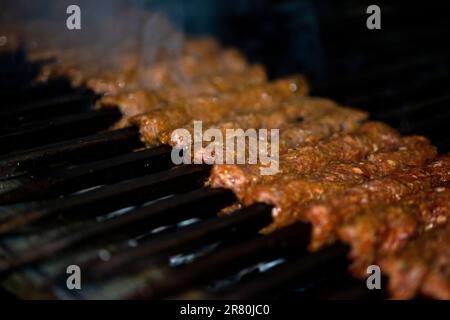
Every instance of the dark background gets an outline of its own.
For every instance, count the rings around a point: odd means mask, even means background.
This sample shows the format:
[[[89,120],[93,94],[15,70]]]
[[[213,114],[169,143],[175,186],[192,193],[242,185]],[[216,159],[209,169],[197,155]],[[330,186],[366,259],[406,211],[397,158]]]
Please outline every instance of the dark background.
[[[351,76],[381,61],[395,61],[413,55],[419,55],[440,50],[448,43],[449,33],[449,20],[446,12],[447,4],[443,1],[422,1],[418,4],[402,1],[376,1],[354,0],[339,1],[327,0],[214,0],[188,0],[180,1],[168,0],[156,1],[136,1],[139,4],[154,8],[166,13],[186,32],[196,34],[212,34],[227,44],[240,47],[251,60],[264,63],[272,76],[279,76],[296,72],[306,73],[315,83]],[[366,25],[366,8],[372,4],[380,5],[382,15],[382,30],[367,30]]]
[[[211,35],[222,41],[225,45],[236,46],[245,52],[251,61],[264,63],[272,77],[299,72],[305,73],[314,84],[338,80],[344,77],[351,77],[381,63],[400,61],[406,57],[424,55],[444,49],[450,36],[446,1],[422,1],[418,4],[409,1],[327,0],[131,0],[0,0],[0,30],[3,21],[26,26],[29,21],[36,18],[57,21],[55,32],[66,31],[67,45],[77,45],[69,38],[73,35],[65,30],[65,8],[70,4],[80,4],[83,24],[90,23],[82,32],[82,39],[94,38],[96,43],[103,42],[107,48],[101,55],[111,53],[122,39],[136,36],[139,17],[131,18],[121,26],[116,39],[112,39],[113,30],[120,18],[121,6],[132,6],[143,11],[148,9],[165,14],[184,32],[196,35]],[[380,5],[382,14],[382,30],[368,30],[366,26],[366,8],[372,4]],[[45,41],[52,38],[53,34],[43,34],[40,40]]]

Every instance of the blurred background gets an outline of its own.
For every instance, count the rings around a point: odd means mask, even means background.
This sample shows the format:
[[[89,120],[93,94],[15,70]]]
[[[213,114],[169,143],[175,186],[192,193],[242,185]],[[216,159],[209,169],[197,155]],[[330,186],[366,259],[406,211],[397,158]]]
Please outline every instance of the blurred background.
[[[86,41],[101,44],[104,52],[113,52],[118,43],[125,38],[139,37],[143,39],[157,35],[162,28],[161,21],[156,21],[144,11],[158,12],[168,17],[178,30],[195,35],[213,35],[227,45],[236,46],[243,50],[251,61],[264,63],[272,77],[299,72],[305,73],[314,84],[354,75],[384,59],[391,61],[443,49],[449,36],[448,19],[445,13],[445,2],[429,2],[415,5],[410,2],[351,0],[343,1],[321,0],[177,0],[145,0],[121,1],[59,0],[21,1],[1,0],[0,21],[3,27],[18,23],[40,43],[63,40],[65,46],[74,46]],[[82,31],[74,34],[65,28],[65,10],[69,4],[78,4],[82,10]],[[366,26],[366,9],[371,3],[380,6],[382,13],[382,30],[368,30]],[[50,32],[39,33],[36,28],[36,21],[53,21],[56,27]],[[123,16],[124,8],[131,6],[137,9],[127,16]],[[64,33],[63,37],[56,40],[57,33]]]

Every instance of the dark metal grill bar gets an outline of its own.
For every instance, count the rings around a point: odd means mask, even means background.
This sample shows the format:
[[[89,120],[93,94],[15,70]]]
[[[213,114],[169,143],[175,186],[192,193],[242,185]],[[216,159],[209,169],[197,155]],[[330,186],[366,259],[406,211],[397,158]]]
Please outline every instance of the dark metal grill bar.
[[[137,128],[131,127],[122,129],[104,132],[89,136],[78,138],[14,153],[10,155],[0,158],[0,177],[10,177],[27,173],[46,167],[63,163],[76,163],[93,160],[102,159],[143,146],[139,139],[139,132]]]
[[[310,226],[299,223],[285,228],[266,236],[260,236],[252,240],[225,249],[219,252],[200,259],[178,270],[168,270],[166,276],[156,283],[147,283],[137,292],[130,298],[160,298],[168,295],[172,296],[176,294],[201,285],[206,284],[214,279],[230,274],[235,271],[260,261],[265,261],[279,257],[296,256],[304,254],[310,237]],[[266,206],[266,210],[271,210],[270,206]]]
[[[348,249],[345,245],[338,244],[313,253],[311,253],[294,261],[290,261],[256,277],[249,281],[244,281],[239,284],[230,291],[211,296],[216,299],[245,299],[260,298],[266,296],[271,292],[279,292],[280,289],[285,289],[296,285],[298,286],[300,282],[307,283],[315,279],[344,270],[348,265],[346,257]]]
[[[124,268],[128,268],[133,261],[138,261],[143,258],[159,256],[163,253],[165,255],[174,254],[195,246],[204,245],[229,238],[236,238],[240,235],[253,235],[272,222],[271,210],[261,203],[235,211],[229,216],[219,217],[184,228],[178,232],[165,235],[153,239],[134,248],[129,248],[115,254],[112,259],[106,262],[100,262],[93,264],[87,269],[90,275],[95,278],[102,277],[116,273]],[[208,203],[212,203],[211,199],[207,199]],[[230,200],[235,199],[231,195]]]
[[[194,189],[203,185],[205,180],[209,174],[210,168],[205,166],[185,165],[150,175],[103,187],[86,193],[42,203],[31,204],[30,208],[7,219],[0,222],[0,234],[10,233],[16,231],[21,227],[45,218],[53,217],[58,214],[61,215],[77,215],[82,216],[95,215],[99,215],[132,205],[147,202],[161,197]]]
[[[10,110],[33,101],[39,101],[58,96],[63,95],[70,93],[74,91],[68,79],[62,78],[57,78],[51,79],[46,83],[36,84],[30,87],[23,88],[19,88],[16,90],[3,93],[0,93],[0,100],[2,103],[1,110]]]
[[[162,146],[156,148],[139,151],[95,162],[82,165],[73,168],[69,168],[52,169],[38,172],[29,177],[22,177],[12,180],[8,180],[6,184],[15,186],[11,189],[3,188],[3,192],[0,192],[0,204],[33,200],[52,197],[56,195],[61,195],[94,186],[112,183],[168,169],[173,166],[173,162],[170,160],[171,148],[167,146]]]
[[[61,117],[57,119],[33,123],[19,127],[17,131],[0,136],[0,149],[3,154],[16,150],[34,147],[37,140],[42,144],[46,144],[91,134],[100,130],[105,129],[119,119],[121,115],[119,111],[115,109],[105,109],[96,111],[86,112],[80,114]]]
[[[209,215],[210,216],[216,214],[219,209],[235,200],[234,195],[228,191],[217,189],[199,189],[188,193],[180,195],[173,199],[166,199],[130,212],[125,215],[98,225],[94,227],[66,237],[37,248],[33,248],[21,253],[9,261],[0,262],[0,272],[7,272],[24,265],[36,262],[52,255],[60,251],[71,247],[105,234],[113,232],[120,228],[133,227],[134,232],[140,229],[143,231],[162,225],[177,222],[195,216]],[[205,206],[205,201],[211,201],[210,205]]]
[[[84,92],[73,92],[67,94],[41,100],[30,102],[24,105],[17,105],[16,107],[7,109],[0,109],[0,118],[2,119],[4,127],[0,131],[0,133],[11,133],[15,130],[17,130],[17,125],[22,125],[28,122],[54,118],[65,115],[74,114],[78,112],[86,111],[91,108],[97,98],[95,95]]]
[[[11,90],[17,90],[17,88],[25,88],[30,87],[30,84],[39,72],[40,68],[40,64],[36,63],[30,64],[25,63],[23,64],[17,65],[12,69],[8,70],[4,70],[0,74],[0,95],[2,94],[11,92]]]

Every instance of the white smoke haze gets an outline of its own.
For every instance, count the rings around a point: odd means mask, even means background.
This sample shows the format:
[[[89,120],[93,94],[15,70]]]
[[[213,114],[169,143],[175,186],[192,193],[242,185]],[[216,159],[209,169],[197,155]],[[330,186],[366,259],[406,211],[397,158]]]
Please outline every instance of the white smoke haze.
[[[100,0],[2,0],[0,6],[0,33],[11,35],[11,30],[20,36],[26,46],[30,59],[45,59],[56,56],[65,64],[69,63],[94,73],[103,70],[125,69],[130,66],[137,67],[138,72],[154,64],[162,53],[166,56],[174,59],[181,55],[184,39],[183,32],[175,27],[173,23],[156,9],[152,11],[146,9],[144,4],[150,1]],[[66,10],[69,5],[78,5],[81,9],[81,30],[68,30],[66,26],[67,15]],[[184,18],[181,5],[177,13],[179,19]]]

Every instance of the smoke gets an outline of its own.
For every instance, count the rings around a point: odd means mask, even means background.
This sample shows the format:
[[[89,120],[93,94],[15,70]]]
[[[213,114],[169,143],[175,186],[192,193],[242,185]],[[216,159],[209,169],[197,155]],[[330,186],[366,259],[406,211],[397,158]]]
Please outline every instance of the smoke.
[[[151,65],[157,60],[158,54],[162,49],[166,55],[175,57],[181,53],[184,39],[182,30],[176,28],[173,23],[158,10],[158,6],[153,5],[151,10],[147,9],[151,1],[100,0],[41,0],[37,1],[21,0],[3,0],[0,5],[0,26],[4,29],[12,30],[22,38],[30,54],[45,57],[46,51],[50,55],[54,53],[61,57],[62,62],[76,65],[103,69],[120,68],[127,64],[127,58],[131,56],[141,69]],[[65,23],[68,16],[66,10],[69,5],[78,5],[81,9],[81,30],[68,30]],[[179,21],[183,18],[182,6],[178,6],[175,12]]]

